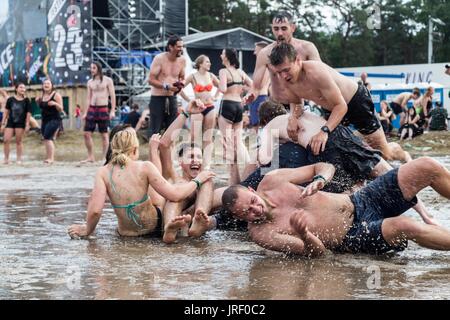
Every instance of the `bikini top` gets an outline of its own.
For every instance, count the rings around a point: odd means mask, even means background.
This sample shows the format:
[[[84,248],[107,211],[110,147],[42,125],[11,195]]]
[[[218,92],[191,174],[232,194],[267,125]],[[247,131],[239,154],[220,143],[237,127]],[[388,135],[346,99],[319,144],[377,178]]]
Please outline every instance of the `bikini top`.
[[[127,205],[115,205],[111,203],[113,208],[117,208],[126,209],[126,213],[128,218],[135,223],[138,227],[143,228],[143,225],[139,216],[134,209],[137,206],[144,203],[145,202],[149,199],[148,194],[145,194],[141,200],[139,200]],[[117,194],[118,194],[117,190],[116,189],[115,184],[112,178],[113,174],[114,166],[113,164],[110,174],[110,183],[113,191]]]
[[[194,88],[194,92],[198,93],[203,92],[208,92],[212,91],[213,87],[213,84],[211,83],[207,85],[204,85],[198,84],[197,80],[196,80],[194,75],[193,74],[193,79],[196,84],[195,84]]]
[[[238,82],[234,81],[233,74],[231,72],[227,67],[226,69],[230,74],[231,78],[233,81],[228,83],[227,84],[227,88],[228,88],[235,85],[244,85],[243,79],[242,78],[240,82]]]

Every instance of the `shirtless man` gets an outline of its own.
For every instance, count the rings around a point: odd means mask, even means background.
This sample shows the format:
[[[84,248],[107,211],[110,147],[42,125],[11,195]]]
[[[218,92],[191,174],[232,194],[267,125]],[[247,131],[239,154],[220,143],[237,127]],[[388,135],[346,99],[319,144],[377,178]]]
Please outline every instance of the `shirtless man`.
[[[150,114],[149,137],[155,134],[167,129],[177,116],[177,103],[176,94],[180,92],[184,86],[186,59],[182,56],[183,50],[183,42],[181,38],[177,36],[172,36],[168,39],[167,52],[161,53],[156,56],[153,61],[151,66],[148,83],[152,86],[150,105]]]
[[[115,117],[116,103],[116,98],[114,84],[112,79],[103,75],[101,63],[95,62],[90,65],[90,70],[92,77],[87,84],[87,107],[83,113],[82,118],[85,122],[84,133],[84,139],[88,154],[88,158],[81,163],[93,162],[95,161],[92,135],[98,124],[98,132],[102,135],[103,159],[105,158],[109,143],[109,135],[108,131],[110,120]],[[111,111],[108,110],[108,103],[109,97],[111,100]]]
[[[430,158],[419,158],[391,171],[350,196],[319,191],[333,177],[334,169],[333,165],[321,163],[297,169],[280,169],[267,174],[256,191],[239,186],[232,186],[223,193],[222,202],[239,218],[249,222],[249,232],[253,241],[267,249],[312,257],[321,255],[328,249],[338,252],[381,254],[391,251],[403,251],[407,246],[407,241],[412,240],[421,246],[436,250],[450,250],[450,232],[442,227],[423,224],[401,214],[417,203],[416,193],[429,186],[450,200],[450,173],[436,161]],[[311,182],[306,188],[297,186],[306,182]]]
[[[363,84],[370,92],[372,88],[372,87],[370,83],[367,81],[368,75],[366,72],[362,72],[360,76],[360,80],[357,82]]]
[[[249,108],[250,110],[250,126],[256,130],[257,134],[259,126],[259,121],[258,112],[260,105],[265,101],[266,101],[269,95],[270,77],[268,69],[266,68],[262,77],[261,84],[257,84],[261,87],[258,91],[258,95],[255,100],[251,104]],[[262,41],[255,43],[254,54],[257,58],[261,51],[269,45],[267,42]]]
[[[414,88],[412,92],[404,92],[398,95],[390,104],[390,106],[396,116],[400,114],[400,124],[403,125],[405,118],[407,110],[407,105],[410,100],[417,100],[421,95],[420,91],[418,88]]]
[[[297,121],[300,129],[296,142],[308,151],[308,159],[310,163],[326,162],[334,165],[337,172],[328,187],[332,187],[333,193],[340,193],[351,190],[366,180],[380,176],[393,169],[386,161],[382,159],[378,151],[368,148],[359,137],[355,136],[349,128],[339,125],[330,133],[324,150],[317,155],[312,154],[309,142],[313,136],[317,134],[326,123],[325,119],[309,111],[302,111]],[[261,143],[258,154],[259,163],[263,165],[269,163],[272,159],[273,155],[272,151],[274,138],[277,138],[281,143],[289,141],[293,142],[287,132],[288,114],[275,117],[265,126],[261,136]],[[413,207],[422,218],[425,223],[438,225],[430,216],[421,200],[418,200],[418,204]],[[263,122],[267,120],[268,110],[277,110],[276,106],[273,106],[273,102],[267,101],[261,107]]]
[[[167,201],[163,210],[164,216],[166,221],[170,221],[178,217],[194,203],[194,211],[192,223],[190,227],[188,221],[183,225],[180,224],[178,229],[165,230],[163,241],[166,243],[173,243],[176,239],[177,233],[180,229],[184,232],[189,226],[188,235],[192,237],[199,237],[214,226],[212,221],[208,216],[212,206],[213,196],[213,182],[209,181],[205,183],[197,185],[197,190],[179,201]],[[172,172],[171,177],[175,184],[183,184],[196,178],[202,171],[203,157],[202,148],[194,143],[182,145],[178,153],[179,164],[181,168],[181,175],[177,175],[174,169],[166,170]],[[150,161],[162,172],[162,166],[160,156],[158,152],[160,146],[170,147],[172,143],[173,133],[181,129],[188,118],[193,114],[202,112],[205,108],[202,102],[199,99],[189,102],[188,112],[183,111],[172,124],[160,140],[158,135],[153,135],[150,142]],[[163,164],[172,166],[172,160],[168,163]]]
[[[375,108],[369,92],[363,84],[359,85],[355,82],[342,75],[327,65],[319,61],[302,61],[293,46],[289,44],[282,43],[273,49],[269,58],[271,70],[283,79],[286,96],[291,104],[301,104],[303,99],[311,100],[320,105],[331,113],[326,123],[317,134],[312,137],[309,143],[314,154],[317,155],[325,149],[328,136],[341,122],[346,125],[352,124],[364,137],[367,142],[372,148],[380,150],[386,160],[398,160],[406,162],[412,159],[396,142],[388,144],[379,120],[376,115]]]
[[[266,75],[266,71],[269,71],[270,85],[270,97],[275,101],[288,106],[291,102],[289,99],[289,94],[286,89],[284,81],[274,72],[269,69],[269,55],[274,47],[282,43],[287,43],[292,45],[303,62],[311,60],[321,61],[320,55],[315,45],[311,42],[294,38],[293,35],[296,29],[292,15],[284,11],[276,13],[272,21],[272,29],[273,35],[276,41],[262,49],[258,55],[256,61],[255,69],[253,75],[253,82],[252,91],[246,96],[246,104],[251,102],[262,93],[260,93],[264,88],[264,79]],[[296,119],[298,118],[299,108],[294,105],[290,105],[291,115],[288,131],[289,135],[293,138],[297,135],[298,128]]]

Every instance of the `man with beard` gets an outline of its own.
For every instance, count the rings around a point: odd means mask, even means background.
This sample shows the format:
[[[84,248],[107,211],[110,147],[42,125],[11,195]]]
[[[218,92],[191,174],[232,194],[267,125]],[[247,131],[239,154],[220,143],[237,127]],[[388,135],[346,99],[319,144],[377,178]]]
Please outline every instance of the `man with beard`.
[[[176,94],[179,93],[184,86],[186,59],[182,56],[183,52],[183,42],[181,38],[177,36],[169,36],[166,52],[158,54],[154,59],[151,66],[148,83],[152,86],[151,92],[150,109],[150,114],[149,137],[155,134],[167,129],[177,116],[177,103]]]
[[[450,250],[450,232],[442,227],[423,224],[401,214],[417,203],[417,193],[429,186],[444,197],[450,200],[450,172],[439,163],[431,158],[419,158],[401,166],[378,178],[359,191],[350,195],[329,193],[319,191],[332,179],[334,172],[334,165],[321,163],[296,169],[281,169],[273,171],[265,176],[256,191],[242,186],[232,186],[223,193],[222,200],[225,207],[233,212],[235,217],[249,222],[249,234],[254,242],[267,249],[312,257],[323,255],[326,249],[336,252],[375,254],[382,254],[392,251],[397,252],[406,249],[409,239],[426,248],[446,251]],[[308,186],[304,188],[298,185],[309,182]]]
[[[116,98],[114,84],[112,78],[103,75],[102,65],[98,62],[93,62],[90,68],[92,79],[89,80],[87,84],[87,107],[83,113],[82,119],[85,120],[84,135],[85,144],[87,149],[88,155],[87,159],[80,163],[93,163],[95,160],[93,147],[94,147],[92,135],[98,125],[98,132],[102,135],[103,159],[105,159],[109,143],[109,136],[108,129],[110,124],[110,120],[114,118],[116,107]],[[111,101],[111,109],[108,108],[109,98]]]

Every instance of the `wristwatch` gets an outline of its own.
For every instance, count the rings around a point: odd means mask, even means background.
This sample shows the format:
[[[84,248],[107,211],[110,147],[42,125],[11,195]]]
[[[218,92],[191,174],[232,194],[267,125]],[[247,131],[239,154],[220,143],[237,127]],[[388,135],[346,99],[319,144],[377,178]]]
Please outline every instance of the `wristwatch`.
[[[330,129],[326,126],[322,126],[324,127],[321,127],[321,131],[326,132],[324,133],[330,134],[331,133]]]

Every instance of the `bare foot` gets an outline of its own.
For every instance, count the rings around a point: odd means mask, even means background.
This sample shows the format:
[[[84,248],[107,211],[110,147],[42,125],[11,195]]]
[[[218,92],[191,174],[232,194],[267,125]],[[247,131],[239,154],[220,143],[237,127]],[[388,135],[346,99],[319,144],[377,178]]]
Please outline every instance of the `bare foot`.
[[[88,159],[81,161],[80,160],[80,164],[84,164],[93,163],[95,162],[95,159],[89,158]]]
[[[53,164],[54,161],[50,159],[46,159],[45,161],[44,159],[44,164],[49,164],[49,165]]]
[[[6,161],[3,161],[4,166],[5,165],[9,165],[10,164],[9,160],[4,160]]]
[[[21,160],[17,160],[19,161],[16,161],[17,166],[18,165],[22,165],[22,161]]]
[[[189,230],[189,236],[194,237],[199,237],[203,235],[206,231],[208,231],[210,223],[210,219],[208,215],[202,211],[198,209],[195,213],[193,222]]]
[[[166,224],[164,228],[164,232],[163,241],[168,244],[173,243],[176,239],[177,234],[178,230],[186,226],[191,222],[192,218],[190,215],[181,215],[183,216],[178,216],[174,218]]]

